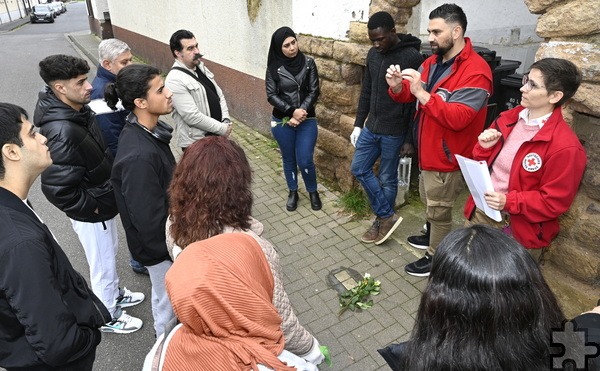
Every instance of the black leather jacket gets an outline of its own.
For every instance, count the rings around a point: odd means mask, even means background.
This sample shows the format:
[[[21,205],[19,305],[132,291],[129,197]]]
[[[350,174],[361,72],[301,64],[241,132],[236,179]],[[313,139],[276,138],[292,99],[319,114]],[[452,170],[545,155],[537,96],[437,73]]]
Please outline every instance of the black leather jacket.
[[[318,71],[314,59],[305,56],[305,68],[302,69],[297,76],[294,76],[283,67],[277,69],[280,78],[277,82],[273,79],[268,68],[267,69],[265,82],[268,102],[274,107],[273,112],[273,116],[279,119],[292,116],[295,109],[301,108],[307,111],[309,117],[315,117],[315,111],[314,107],[320,93]]]
[[[106,221],[116,216],[118,212],[110,180],[113,159],[109,149],[105,145],[94,114],[86,104],[79,112],[59,100],[47,86],[44,91],[40,92],[34,115],[34,124],[40,128],[40,133],[48,139],[48,146],[53,164],[41,174],[42,191],[48,200],[72,219],[92,223]]]

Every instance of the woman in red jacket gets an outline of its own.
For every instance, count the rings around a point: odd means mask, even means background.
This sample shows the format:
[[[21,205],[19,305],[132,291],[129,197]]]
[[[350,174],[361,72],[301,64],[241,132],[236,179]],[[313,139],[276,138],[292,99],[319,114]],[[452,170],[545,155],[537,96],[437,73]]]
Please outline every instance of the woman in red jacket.
[[[561,105],[574,95],[581,82],[581,74],[573,63],[564,59],[548,58],[535,62],[523,79],[521,106],[502,113],[489,128],[481,133],[473,151],[473,159],[485,160],[490,168],[494,191],[486,192],[485,199],[490,208],[502,211],[505,220],[499,223],[486,216],[481,210],[475,208],[472,196],[466,201],[465,214],[472,224],[481,223],[502,228],[536,256],[541,255],[541,248],[547,247],[559,231],[558,217],[569,209],[577,192],[587,161],[584,149],[576,135],[562,117]]]

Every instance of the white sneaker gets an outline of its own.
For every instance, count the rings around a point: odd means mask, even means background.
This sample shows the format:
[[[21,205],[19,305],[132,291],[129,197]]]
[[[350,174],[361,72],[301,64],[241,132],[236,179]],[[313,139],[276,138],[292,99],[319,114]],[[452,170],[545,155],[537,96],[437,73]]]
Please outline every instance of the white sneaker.
[[[108,323],[100,327],[101,332],[109,333],[126,334],[134,332],[138,330],[143,326],[143,322],[141,319],[128,315],[124,310],[118,309],[115,315],[118,315],[119,317]]]
[[[116,306],[123,308],[130,307],[134,306],[140,303],[145,299],[145,295],[140,292],[133,292],[129,290],[125,287],[121,288],[123,289],[119,289],[119,296],[117,299]]]

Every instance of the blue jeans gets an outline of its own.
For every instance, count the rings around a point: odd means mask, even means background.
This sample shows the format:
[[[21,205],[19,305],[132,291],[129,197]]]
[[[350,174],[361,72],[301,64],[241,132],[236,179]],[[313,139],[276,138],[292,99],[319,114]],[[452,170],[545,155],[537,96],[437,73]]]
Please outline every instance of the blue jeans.
[[[363,187],[368,197],[373,212],[380,218],[386,218],[393,215],[398,186],[398,170],[400,149],[404,142],[404,136],[396,136],[375,134],[364,127],[361,132],[356,144],[356,148],[351,166],[351,171]],[[378,177],[376,177],[373,170],[373,166],[379,157],[381,157]]]
[[[144,265],[134,259],[132,255],[130,253],[130,265],[133,269],[140,270],[141,270],[145,269]]]
[[[283,168],[288,188],[291,192],[298,190],[297,172],[299,167],[307,192],[313,192],[317,190],[316,170],[313,159],[314,151],[318,133],[317,122],[315,118],[308,118],[296,127],[286,125],[281,125],[281,120],[274,117],[272,118],[277,124],[270,129],[280,148],[283,162]]]

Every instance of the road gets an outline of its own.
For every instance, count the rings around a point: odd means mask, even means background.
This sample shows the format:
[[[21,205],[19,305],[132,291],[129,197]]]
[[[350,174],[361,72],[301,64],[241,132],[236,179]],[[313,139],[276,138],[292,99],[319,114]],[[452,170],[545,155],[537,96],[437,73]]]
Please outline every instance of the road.
[[[27,24],[9,33],[0,33],[0,102],[8,102],[20,105],[26,109],[32,120],[38,92],[45,86],[38,73],[38,64],[44,57],[54,54],[67,54],[83,57],[68,40],[65,34],[89,29],[85,3],[77,2],[66,5],[69,11],[57,17],[55,23],[45,23]],[[132,272],[128,265],[129,259],[124,235],[121,227],[119,236],[120,242],[118,265],[121,286],[126,286],[135,291],[142,291],[146,296],[145,302],[133,308],[128,308],[127,312],[144,320],[144,326],[139,332],[126,335],[104,334],[103,339],[98,349],[94,370],[102,371],[107,370],[140,370],[146,353],[154,342],[154,333],[150,302],[150,282],[148,276],[139,276]],[[86,277],[90,276],[82,247],[71,227],[69,219],[61,212],[47,201],[41,192],[39,180],[31,188],[29,197],[41,218],[46,222],[57,238],[76,269]],[[89,75],[90,83],[95,75],[95,66],[91,65],[92,69]],[[27,269],[27,264],[23,261],[23,269]]]

